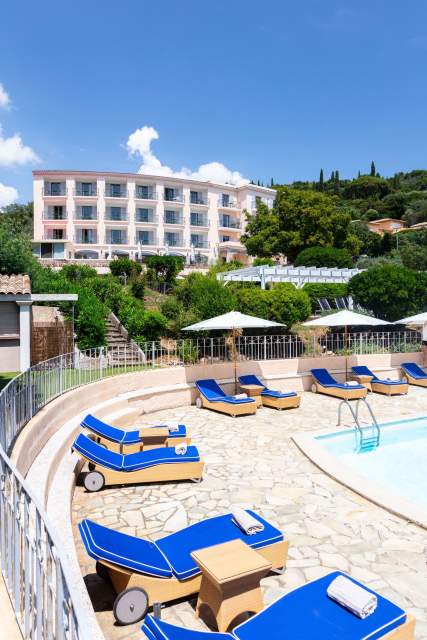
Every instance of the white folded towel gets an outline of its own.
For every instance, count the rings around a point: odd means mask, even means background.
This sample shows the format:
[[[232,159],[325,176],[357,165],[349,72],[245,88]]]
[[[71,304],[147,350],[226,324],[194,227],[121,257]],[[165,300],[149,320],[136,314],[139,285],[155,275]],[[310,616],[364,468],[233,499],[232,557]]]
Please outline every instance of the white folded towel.
[[[242,393],[240,394],[235,394],[233,397],[236,399],[246,399],[248,397],[246,393]]]
[[[356,381],[347,381],[345,384],[348,386],[357,386],[360,384]]]
[[[168,427],[169,433],[175,432],[179,431],[179,429],[178,425],[173,425]]]
[[[344,576],[339,576],[330,583],[327,589],[327,595],[360,618],[363,619],[372,614],[375,610],[377,606],[377,596],[358,585],[348,578]]]
[[[186,443],[182,443],[180,444],[175,446],[175,453],[178,455],[183,455],[187,453],[187,445]]]
[[[256,519],[249,513],[245,510],[239,507],[235,507],[231,512],[234,520],[237,525],[248,535],[253,535],[264,530],[264,525]]]

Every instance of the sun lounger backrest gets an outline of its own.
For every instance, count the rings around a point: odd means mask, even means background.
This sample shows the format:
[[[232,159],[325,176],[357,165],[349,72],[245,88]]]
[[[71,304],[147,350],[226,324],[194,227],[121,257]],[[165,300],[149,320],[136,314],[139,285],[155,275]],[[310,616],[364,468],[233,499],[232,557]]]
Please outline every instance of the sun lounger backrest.
[[[372,376],[373,380],[378,380],[378,377],[366,366],[361,365],[359,366],[354,366],[352,367],[352,371],[357,375],[361,375]]]
[[[235,640],[234,636],[230,633],[224,633],[193,630],[176,626],[154,617],[150,614],[145,617],[143,626],[141,628],[149,640]]]
[[[84,419],[81,424],[81,426],[90,430],[94,433],[98,435],[102,436],[113,442],[119,443],[122,442],[125,432],[122,430],[112,426],[98,419],[94,415],[88,414]]]
[[[239,376],[239,382],[244,385],[248,384],[253,385],[257,385],[261,386],[265,388],[265,386],[256,375],[252,374],[248,374],[250,375],[245,375]]]
[[[204,379],[196,381],[196,385],[201,394],[207,398],[208,401],[211,398],[221,396],[225,397],[226,395],[214,379]]]
[[[312,369],[311,372],[314,377],[320,384],[325,385],[334,385],[338,384],[337,382],[326,369],[322,368]]]
[[[417,363],[409,362],[407,363],[403,363],[402,362],[401,367],[405,370],[412,376],[416,378],[427,378],[427,376]]]
[[[74,442],[73,448],[87,458],[92,461],[103,466],[116,470],[122,470],[124,457],[123,455],[109,450],[87,437],[85,434],[81,433]]]

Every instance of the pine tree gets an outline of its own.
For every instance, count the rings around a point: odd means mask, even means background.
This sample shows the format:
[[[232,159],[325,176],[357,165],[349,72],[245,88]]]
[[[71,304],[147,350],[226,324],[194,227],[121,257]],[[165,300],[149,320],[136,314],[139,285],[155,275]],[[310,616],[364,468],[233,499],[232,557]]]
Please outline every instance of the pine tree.
[[[372,161],[371,164],[370,175],[371,177],[375,177],[376,175],[376,169],[374,161]]]
[[[319,191],[324,191],[324,178],[323,169],[320,170],[319,181]]]

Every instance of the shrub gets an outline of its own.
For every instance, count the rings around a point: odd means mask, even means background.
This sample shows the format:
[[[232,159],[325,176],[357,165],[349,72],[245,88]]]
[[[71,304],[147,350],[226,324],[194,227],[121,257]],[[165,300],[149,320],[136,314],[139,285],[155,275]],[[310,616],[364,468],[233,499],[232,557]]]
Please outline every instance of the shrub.
[[[275,266],[276,262],[272,259],[268,258],[256,257],[253,262],[253,266],[264,266],[262,265],[271,266]]]
[[[97,277],[98,274],[94,268],[84,265],[66,265],[59,271],[59,275],[63,277],[70,282],[77,283],[88,278],[92,278]]]
[[[82,287],[78,289],[78,300],[75,308],[76,314],[75,321],[75,325],[78,336],[78,345],[80,349],[88,349],[105,345],[106,331],[106,327],[105,318],[108,311],[93,292]]]
[[[427,306],[427,274],[414,271],[410,269],[390,264],[384,264],[369,269],[353,277],[349,283],[349,293],[364,307],[370,310],[377,316],[386,320],[391,321],[423,311]]]
[[[153,341],[158,341],[163,334],[167,324],[167,320],[163,314],[158,311],[146,311],[142,316],[141,332],[135,339],[140,342]]]
[[[137,275],[141,273],[142,267],[139,263],[126,257],[122,257],[114,260],[110,262],[110,270],[113,275],[117,277],[118,276],[125,275],[129,278]]]
[[[150,283],[162,283],[173,284],[178,274],[182,269],[184,265],[184,258],[177,256],[159,256],[149,256],[144,260],[147,267],[147,281]]]
[[[346,249],[339,249],[332,247],[322,247],[318,246],[305,249],[298,254],[295,260],[295,266],[333,267],[344,268],[351,268],[353,264],[351,255]]]
[[[290,283],[281,283],[276,285],[271,289],[267,290],[263,290],[257,287],[250,287],[240,288],[235,291],[236,301],[236,306],[241,312],[281,323],[285,325],[289,328],[295,323],[303,321],[309,316],[311,308],[310,299],[308,295],[301,289],[297,289]]]
[[[144,279],[140,276],[132,279],[130,284],[130,288],[132,295],[136,298],[140,300],[144,300],[145,288],[145,283]]]
[[[221,282],[211,275],[204,275],[200,273],[192,273],[186,278],[178,283],[176,291],[177,298],[183,305],[184,309],[191,309],[194,315],[197,320],[202,320],[231,311],[234,307],[235,301],[232,291]]]

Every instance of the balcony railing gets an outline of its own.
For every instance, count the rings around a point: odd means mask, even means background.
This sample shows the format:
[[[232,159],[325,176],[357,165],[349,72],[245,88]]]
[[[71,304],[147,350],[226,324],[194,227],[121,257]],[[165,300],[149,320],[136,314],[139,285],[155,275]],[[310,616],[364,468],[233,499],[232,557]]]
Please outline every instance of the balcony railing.
[[[164,214],[164,223],[168,225],[181,225],[183,224],[183,220],[182,216],[176,215],[178,216],[172,216]]]
[[[114,188],[112,185],[106,184],[105,189],[105,197],[116,198],[127,198],[128,196],[127,187],[125,186],[120,187],[120,189]]]
[[[109,222],[121,222],[126,221],[128,220],[128,216],[127,211],[123,211],[119,213],[117,212],[112,212],[107,209],[105,213],[105,220]]]
[[[233,198],[224,198],[220,196],[218,200],[218,207],[221,208],[239,208],[237,204],[237,201]]]
[[[209,247],[209,242],[205,240],[199,240],[197,241],[191,241],[191,244],[194,248],[199,249],[208,249]]]
[[[165,191],[164,197],[164,201],[169,202],[176,202],[183,203],[184,201],[184,197],[182,193],[166,193]]]
[[[87,221],[96,221],[98,218],[98,214],[96,209],[95,209],[91,211],[93,212],[84,212],[80,210],[76,210],[74,218],[76,219],[74,220]]]
[[[193,226],[204,227],[208,227],[209,225],[209,220],[205,217],[190,217],[190,225]]]
[[[221,216],[220,215],[219,222],[219,226],[222,227],[233,229],[240,229],[240,221],[233,219]]]
[[[93,185],[88,186],[82,185],[77,185],[74,191],[74,195],[80,197],[97,197],[98,193],[97,185],[95,184]]]
[[[165,236],[164,242],[165,246],[166,244],[170,247],[181,247],[183,246],[183,242],[182,238],[166,238]]]
[[[65,183],[61,183],[57,185],[49,184],[45,184],[43,188],[43,196],[48,197],[66,197],[66,187]]]
[[[107,233],[106,240],[107,244],[118,245],[126,245],[127,243],[127,237],[125,236],[112,236],[108,234]]]
[[[144,246],[153,246],[157,245],[157,239],[154,237],[145,237],[137,236],[137,240],[136,244]]]
[[[158,217],[152,213],[147,215],[145,214],[138,214],[138,209],[136,212],[135,219],[136,223],[156,224],[158,221]]]
[[[43,220],[56,221],[66,221],[68,216],[67,215],[67,211],[63,211],[62,213],[60,213],[47,210],[43,211]]]
[[[149,190],[146,192],[138,192],[138,189],[136,189],[135,194],[135,199],[144,200],[157,200],[157,194],[155,190]]]
[[[190,198],[189,200],[190,204],[199,205],[207,205],[208,203],[207,195],[203,194],[199,194],[195,195],[190,194]]]

